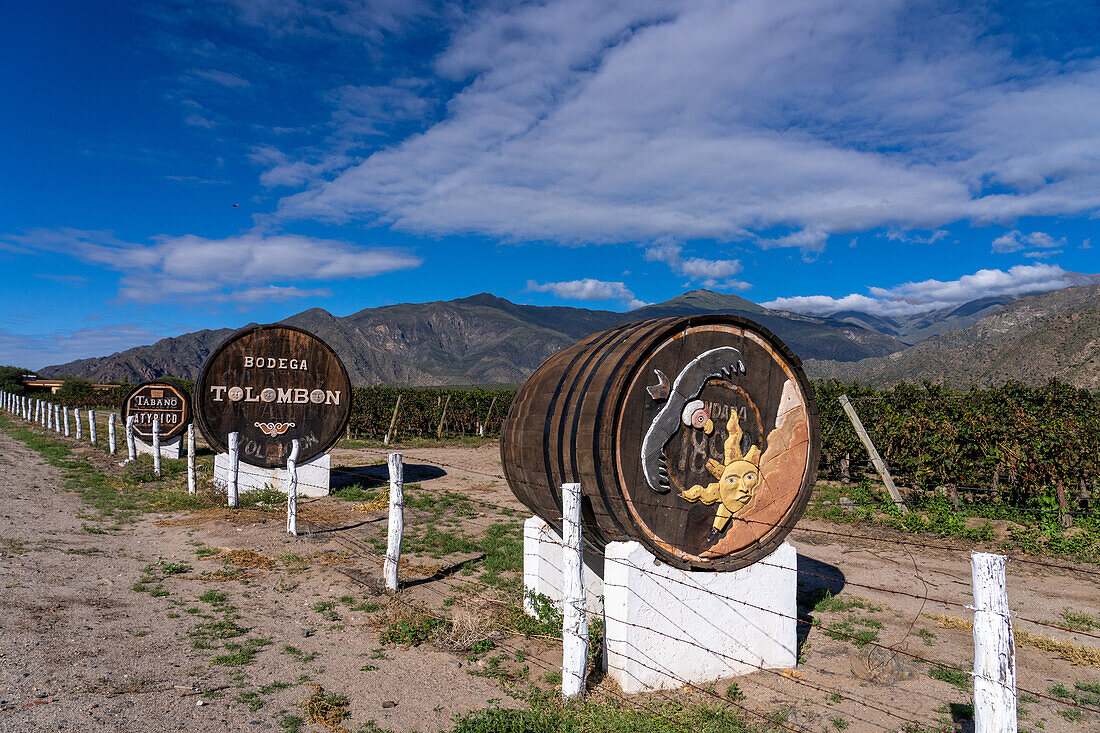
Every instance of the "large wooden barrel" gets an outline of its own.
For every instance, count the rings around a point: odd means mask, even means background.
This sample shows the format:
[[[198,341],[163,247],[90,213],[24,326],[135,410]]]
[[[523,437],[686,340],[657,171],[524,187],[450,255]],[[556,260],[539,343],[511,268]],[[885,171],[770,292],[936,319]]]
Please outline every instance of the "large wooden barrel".
[[[736,570],[767,556],[781,543],[803,513],[815,479],[820,447],[816,407],[799,359],[770,331],[744,318],[715,314],[628,323],[594,335],[548,359],[517,392],[502,430],[501,453],[505,477],[520,502],[561,532],[561,483],[581,482],[586,545],[599,552],[608,541],[637,540],[662,561],[683,569]]]
[[[227,452],[228,433],[239,432],[240,461],[254,466],[273,468],[285,466],[294,439],[299,441],[299,466],[324,453],[344,434],[350,415],[352,393],[347,371],[333,349],[317,336],[298,328],[282,324],[256,326],[238,331],[214,350],[203,366],[194,388],[196,422],[209,445],[219,452]]]

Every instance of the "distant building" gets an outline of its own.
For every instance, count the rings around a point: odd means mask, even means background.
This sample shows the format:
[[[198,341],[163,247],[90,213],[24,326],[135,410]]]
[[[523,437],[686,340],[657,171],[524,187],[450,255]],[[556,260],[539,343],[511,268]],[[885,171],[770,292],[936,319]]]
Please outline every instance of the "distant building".
[[[43,379],[31,376],[29,377],[24,376],[21,380],[24,386],[30,391],[48,391],[51,393],[57,393],[64,381],[60,379]],[[95,383],[92,388],[100,390],[110,390],[121,385],[116,384],[109,384]]]

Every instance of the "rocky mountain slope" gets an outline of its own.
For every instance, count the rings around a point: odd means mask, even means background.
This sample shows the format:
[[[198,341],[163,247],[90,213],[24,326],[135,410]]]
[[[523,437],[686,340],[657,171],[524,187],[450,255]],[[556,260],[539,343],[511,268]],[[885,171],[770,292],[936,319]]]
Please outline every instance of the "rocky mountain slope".
[[[883,357],[849,361],[808,359],[805,365],[808,375],[817,378],[834,378],[880,386],[906,381],[930,380],[964,387],[973,384],[996,384],[1011,379],[1029,383],[1041,383],[1053,377],[1086,389],[1100,389],[1100,285],[1074,287],[1019,299],[1007,304],[968,327],[929,338],[905,350]]]
[[[904,349],[904,345],[891,336],[839,320],[773,311],[736,296],[698,290],[661,303],[622,313],[577,308],[519,305],[486,293],[452,301],[387,306],[367,309],[340,318],[318,307],[292,316],[282,321],[316,333],[338,352],[355,384],[434,385],[503,384],[522,382],[545,358],[590,334],[623,322],[675,315],[720,312],[741,314],[776,332],[800,357],[842,361],[882,356]],[[39,369],[41,376],[81,376],[103,381],[138,382],[161,376],[195,377],[204,359],[233,329],[198,331],[99,358],[85,359]]]

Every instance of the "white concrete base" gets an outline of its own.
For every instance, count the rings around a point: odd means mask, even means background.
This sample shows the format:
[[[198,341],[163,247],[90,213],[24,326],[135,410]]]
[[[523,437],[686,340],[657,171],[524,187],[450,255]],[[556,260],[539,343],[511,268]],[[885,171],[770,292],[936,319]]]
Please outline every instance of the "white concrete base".
[[[160,452],[162,458],[180,459],[182,451],[183,436],[178,436],[170,441],[161,441]],[[138,455],[142,454],[153,455],[154,451],[152,445],[146,443],[135,435],[135,450]],[[125,450],[125,431],[121,432],[121,447]]]
[[[562,569],[562,537],[540,517],[533,516],[524,523],[524,570],[525,608],[529,614],[535,615],[528,593],[546,595],[561,611],[563,594]],[[585,551],[583,573],[587,599],[587,610],[591,615],[603,610],[603,557]]]
[[[677,570],[659,561],[637,542],[607,544],[604,557],[605,661],[607,672],[627,693],[677,688],[687,683],[702,684],[767,668],[793,668],[796,663],[796,627],[797,551],[785,542],[763,561],[738,571],[721,573]]]
[[[309,462],[297,464],[298,494],[312,497],[329,495],[330,491],[330,473],[331,459],[329,454],[324,454]],[[238,493],[267,488],[276,488],[285,493],[287,489],[287,476],[285,468],[263,468],[241,462],[238,471]],[[229,475],[229,454],[219,454],[215,456],[214,473],[215,485],[223,489],[228,485]]]

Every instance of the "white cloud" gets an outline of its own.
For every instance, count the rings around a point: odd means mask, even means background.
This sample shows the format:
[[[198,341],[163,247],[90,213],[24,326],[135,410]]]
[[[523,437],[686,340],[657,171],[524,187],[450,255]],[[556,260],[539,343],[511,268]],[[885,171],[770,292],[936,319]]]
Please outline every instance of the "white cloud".
[[[1019,239],[1020,233],[1014,230],[997,237],[992,244],[992,251],[995,253],[1009,253],[1016,252],[1024,248],[1024,244]]]
[[[245,88],[250,86],[250,83],[245,79],[237,75],[227,72],[215,69],[196,69],[191,72],[192,76],[229,88]]]
[[[821,315],[828,315],[846,310],[856,310],[879,316],[904,316],[957,306],[984,297],[1046,292],[1071,286],[1100,282],[1098,278],[1065,271],[1057,265],[1036,264],[1014,266],[1008,270],[984,269],[952,281],[929,280],[906,283],[889,288],[869,287],[870,295],[852,294],[839,298],[824,295],[783,297],[761,304],[769,308]]]
[[[876,229],[928,231],[953,222],[1009,222],[1020,216],[1095,213],[1100,206],[1100,65],[1089,59],[1036,59],[1014,55],[1006,35],[991,33],[980,11],[941,13],[935,6],[900,0],[820,0],[709,2],[559,0],[536,4],[499,5],[464,18],[434,66],[438,76],[461,83],[439,122],[362,160],[305,171],[298,179],[307,189],[281,200],[281,216],[341,221],[361,217],[413,232],[436,234],[476,232],[502,238],[568,241],[659,241],[664,238],[751,239],[761,247],[788,246],[820,252],[831,235]],[[258,24],[273,23],[258,11],[242,12]],[[288,15],[277,3],[270,18]],[[370,96],[390,93],[371,86]],[[347,105],[338,93],[331,104]]]
[[[602,281],[590,278],[580,280],[557,282],[538,283],[534,280],[528,280],[526,286],[527,290],[535,292],[549,292],[560,298],[567,300],[594,301],[602,301],[615,300],[620,301],[630,309],[640,308],[648,304],[638,299],[632,291],[627,288],[623,282]]]
[[[123,323],[104,327],[84,328],[37,334],[16,333],[5,329],[0,329],[0,352],[3,363],[20,366],[36,370],[48,365],[68,362],[76,359],[105,355],[152,342],[170,334],[152,329],[139,324]]]
[[[87,263],[121,272],[120,299],[138,302],[168,298],[196,302],[266,302],[327,295],[325,289],[305,289],[284,283],[361,278],[420,266],[421,259],[401,249],[363,247],[340,241],[289,234],[269,234],[256,231],[221,239],[209,239],[193,235],[157,237],[151,245],[126,242],[106,232],[69,229],[34,230],[24,235],[0,236],[0,242],[20,251],[56,253],[74,257]]]
[[[695,257],[683,257],[681,244],[664,243],[648,248],[645,253],[645,260],[663,262],[679,275],[687,277],[692,281],[701,283],[706,288],[722,290],[746,290],[751,288],[751,284],[732,278],[743,270],[740,260],[722,259],[711,260]]]
[[[1049,234],[1042,232],[1033,232],[1026,235],[1017,230],[1012,230],[994,239],[991,250],[995,253],[1013,253],[1029,247],[1036,247],[1042,249],[1046,249],[1065,246],[1066,242],[1065,236],[1056,240]],[[1028,252],[1024,256],[1036,258],[1050,257],[1053,253]]]

